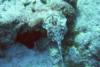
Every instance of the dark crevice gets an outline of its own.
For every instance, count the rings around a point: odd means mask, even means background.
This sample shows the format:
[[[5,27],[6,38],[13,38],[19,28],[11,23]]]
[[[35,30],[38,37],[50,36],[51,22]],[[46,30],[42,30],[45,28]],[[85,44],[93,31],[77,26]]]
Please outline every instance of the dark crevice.
[[[26,46],[26,47],[32,49],[30,48],[34,48],[34,44],[36,47],[35,43],[39,41],[40,41],[40,39],[46,37],[47,35],[46,30],[43,29],[40,24],[42,23],[40,23],[35,26],[30,28],[30,26],[29,28],[27,24],[26,23],[23,27],[22,25],[21,27],[17,33],[16,37],[15,38],[15,42],[17,42],[21,43]],[[39,43],[40,43],[41,42],[39,42]],[[40,47],[41,47],[41,46],[40,45]]]
[[[66,45],[66,47],[70,47],[73,46],[75,34],[76,35],[79,33],[74,31],[75,23],[76,15],[74,14],[71,15],[66,17],[68,18],[67,22],[66,26],[67,25],[68,30],[64,37],[64,40],[62,41],[63,45],[62,43],[63,46]]]
[[[77,8],[77,1],[79,0],[63,0],[70,4],[75,8]]]
[[[43,4],[47,4],[47,1],[45,0],[40,0]]]
[[[29,3],[31,2],[26,2],[28,3],[24,3],[24,5],[25,7],[31,4]]]
[[[71,5],[72,5],[75,10],[75,13],[74,13],[67,15],[66,16],[67,20],[66,25],[68,29],[67,33],[66,33],[62,42],[62,46],[63,50],[62,51],[63,55],[62,55],[65,60],[65,58],[67,53],[70,47],[75,46],[75,44],[77,44],[74,40],[76,35],[79,33],[80,32],[78,32],[74,30],[76,22],[77,12],[77,7],[76,9],[77,1],[78,0],[64,0]],[[67,62],[65,61],[64,59],[65,63]],[[70,65],[69,67],[71,67]],[[72,67],[74,67],[73,65]],[[78,65],[79,65],[79,64],[78,63]]]

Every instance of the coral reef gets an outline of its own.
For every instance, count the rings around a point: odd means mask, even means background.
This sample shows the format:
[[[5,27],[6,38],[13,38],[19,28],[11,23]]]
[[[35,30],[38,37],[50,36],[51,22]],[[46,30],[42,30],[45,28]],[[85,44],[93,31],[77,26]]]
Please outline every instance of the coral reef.
[[[65,59],[66,57],[66,62],[71,62],[72,63],[71,65],[68,63],[67,63],[68,67],[100,67],[100,59],[99,61],[100,57],[99,55],[100,53],[100,39],[99,35],[100,37],[100,33],[99,31],[100,27],[99,18],[100,20],[99,14],[100,8],[99,10],[100,4],[99,6],[100,2],[99,0],[93,1],[95,0],[78,0],[77,3],[77,17],[75,22],[76,22],[74,30],[76,32],[78,32],[74,39],[75,43],[74,42],[73,46],[68,49],[67,48]]]
[[[8,62],[9,59],[9,63],[5,65],[10,65],[9,67],[13,66],[11,63],[15,62],[14,63],[14,67],[20,66],[23,67],[21,66],[27,67],[24,65],[19,65],[22,63],[27,62],[29,62],[25,60],[29,60],[32,59],[38,58],[39,58],[39,64],[37,63],[38,61],[33,62],[35,60],[32,60],[32,62],[32,63],[27,65],[30,67],[33,67],[35,64],[35,67],[53,67],[63,64],[64,64],[62,55],[61,42],[64,38],[65,33],[67,32],[67,27],[66,25],[67,21],[67,17],[65,16],[69,15],[68,16],[72,15],[75,11],[73,7],[68,3],[62,0],[57,0],[59,1],[53,0],[19,0],[21,1],[13,0],[1,0],[0,3],[0,27],[1,31],[0,36],[0,42],[4,44],[5,46],[9,44],[9,48],[6,48],[7,52],[7,56],[5,60]],[[26,49],[28,49],[28,50],[25,51],[26,52],[25,57],[33,56],[32,57],[30,57],[30,59],[25,58],[25,59],[22,58],[24,57],[20,57],[24,55],[23,53],[21,55],[21,51],[24,52],[25,48]],[[35,53],[38,53],[39,52],[41,55],[41,56],[46,58],[46,60],[40,58],[39,57],[39,53],[36,57],[32,55],[34,53],[35,50]],[[24,60],[22,62],[17,62],[20,58]],[[1,66],[3,67],[7,67],[2,64],[6,63],[2,61]],[[13,57],[13,49],[15,50],[14,54],[15,54]],[[58,62],[56,63],[53,62],[54,59],[54,61],[58,60]],[[33,53],[30,55],[28,55],[28,51],[29,53]],[[55,53],[54,57],[53,55],[52,57],[52,53]],[[18,52],[18,55],[16,55],[16,52]],[[59,57],[57,58],[53,58],[57,56]],[[47,59],[49,63],[46,63]],[[1,48],[3,47],[0,47],[1,52],[2,51]],[[33,52],[30,52],[30,50],[34,51]],[[59,61],[62,61],[61,62],[59,65]],[[45,29],[47,31],[42,31]],[[43,61],[44,63],[42,64],[41,62]],[[54,52],[57,51],[58,53]],[[49,56],[49,57],[46,56],[50,55]],[[16,62],[14,61],[15,59],[16,61]],[[19,49],[21,48],[22,50]],[[30,49],[27,48],[32,48]],[[1,45],[3,44],[0,44]],[[47,48],[49,49],[46,49]],[[44,52],[41,52],[42,51]],[[44,54],[41,54],[42,53]],[[60,60],[59,59],[60,57]],[[49,65],[51,66],[48,66]]]
[[[99,24],[100,16],[99,18],[100,12],[100,1],[98,0],[72,0],[0,0],[0,67],[100,67],[100,22]]]

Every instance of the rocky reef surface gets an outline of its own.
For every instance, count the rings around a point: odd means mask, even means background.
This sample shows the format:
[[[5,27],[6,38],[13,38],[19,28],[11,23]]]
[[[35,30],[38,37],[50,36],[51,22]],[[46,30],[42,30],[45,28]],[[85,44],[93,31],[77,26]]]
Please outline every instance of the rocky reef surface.
[[[98,0],[78,0],[77,3],[77,17],[76,19],[74,31],[78,32],[78,34],[76,35],[74,40],[75,42],[73,46],[74,47],[69,48],[69,51],[67,55],[70,55],[68,56],[67,56],[67,60],[70,60],[68,61],[73,62],[72,65],[67,66],[70,67],[100,67],[100,24],[99,22],[100,18],[99,14],[100,10],[99,6],[100,8],[100,1]]]
[[[67,32],[67,28],[66,24],[67,20],[66,16],[69,15],[69,16],[73,14],[75,11],[73,7],[68,3],[65,1],[61,0],[55,1],[57,0],[19,0],[21,1],[15,0],[0,0],[0,56],[4,59],[0,59],[0,63],[2,67],[5,67],[9,65],[9,67],[27,67],[28,64],[28,67],[49,67],[58,66],[64,64],[62,54],[61,46],[61,42],[64,38],[64,34]],[[55,52],[56,50],[57,54],[55,54]],[[43,30],[48,30],[46,31]],[[58,56],[57,58],[55,57]],[[24,48],[25,47],[27,48]],[[59,47],[61,48],[58,48]],[[24,52],[26,53],[23,53]],[[33,54],[34,53],[36,54]],[[21,59],[23,60],[20,60]],[[22,62],[19,62],[20,61]],[[61,64],[58,64],[59,63]]]
[[[99,24],[100,16],[99,18],[100,12],[100,1],[98,0],[50,0],[0,0],[0,67],[100,67],[100,22]]]

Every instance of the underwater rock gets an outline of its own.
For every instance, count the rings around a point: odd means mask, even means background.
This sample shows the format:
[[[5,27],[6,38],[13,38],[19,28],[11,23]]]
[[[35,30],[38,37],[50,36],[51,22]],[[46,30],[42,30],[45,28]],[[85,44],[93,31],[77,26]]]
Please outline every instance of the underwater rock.
[[[99,6],[100,2],[99,0],[93,1],[95,0],[86,0],[88,1],[82,0],[78,0],[77,4],[77,8],[79,13],[78,13],[75,27],[75,31],[78,31],[79,33],[75,38],[75,42],[79,43],[74,45],[78,46],[76,48],[78,49],[79,53],[82,58],[83,59],[81,59],[85,66],[86,67],[88,66],[93,67],[91,66],[95,67],[99,67],[100,65],[100,61],[97,60],[100,58],[100,56],[95,56],[98,55],[99,55],[98,52],[100,48],[100,25],[99,21],[100,17],[99,18],[100,7],[99,9],[100,5]]]
[[[48,39],[49,38],[51,38],[51,40],[57,42],[57,43],[62,41],[64,37],[64,35],[67,31],[67,26],[66,25],[67,19],[62,15],[64,14],[59,14],[61,13],[54,11],[56,12],[51,12],[45,19],[43,24],[43,28],[47,30]]]
[[[28,24],[29,27],[33,27],[38,24],[41,23],[45,22],[46,17],[48,17],[51,13],[55,12],[53,13],[58,13],[60,18],[61,14],[60,16],[61,13],[64,17],[65,15],[64,13],[68,14],[73,13],[74,13],[74,9],[71,5],[66,2],[65,2],[62,0],[60,0],[56,2],[52,0],[48,1],[50,0],[47,0],[47,2],[48,3],[44,4],[39,0],[26,0],[28,1],[24,0],[19,1],[13,0],[7,1],[5,0],[4,3],[3,2],[0,6],[1,7],[0,10],[0,25],[2,26],[6,24],[11,24],[14,20],[15,22],[15,20],[19,22],[11,29],[14,29],[14,32],[11,31],[11,32],[14,36],[14,38],[17,33],[19,28],[25,24]],[[30,4],[25,7],[24,5],[25,3],[29,3],[30,1]],[[33,11],[34,9],[34,13]],[[57,5],[59,6],[56,6]]]
[[[58,66],[63,67],[63,65],[61,66],[60,64],[64,64],[63,60],[61,42],[64,38],[65,33],[68,31],[67,24],[69,17],[67,16],[72,16],[75,12],[75,10],[71,4],[66,2],[67,1],[61,0],[27,0],[6,0],[2,3],[0,3],[0,42],[1,42],[7,45],[9,44],[9,46],[15,46],[15,47],[11,48],[8,49],[11,50],[11,53],[15,53],[19,50],[19,48],[16,48],[16,47],[17,46],[24,47],[20,45],[23,45],[29,48],[33,48],[39,50],[42,57],[44,57],[42,53],[45,53],[47,47],[48,48],[53,44],[50,42],[55,41],[58,43],[56,45],[55,43],[53,49],[54,48],[55,50],[56,48],[59,53],[59,54],[58,58],[52,60],[58,60],[59,62],[59,57],[61,62],[61,63],[54,64],[54,66]],[[32,62],[34,66],[35,67],[52,67],[53,63],[54,62],[50,62],[46,64],[44,63],[47,61],[42,62],[42,60],[38,58],[41,58],[36,55],[35,55],[30,58],[30,59],[32,58],[37,60],[37,59],[41,60],[38,65],[38,62],[39,61],[32,61]],[[20,64],[22,65],[21,67],[25,64],[24,61],[27,61],[26,56],[25,57],[22,61],[21,61],[17,63],[19,65],[14,64],[14,66],[20,66]],[[27,51],[25,55],[29,55],[27,54],[31,53],[31,55],[27,57],[30,57],[32,54],[32,52],[31,52],[28,53]],[[47,54],[45,58],[49,60],[51,60],[47,57],[48,53],[45,54]],[[13,49],[16,49],[16,52],[13,52]],[[23,58],[23,52],[21,55],[21,58]],[[23,48],[22,51],[24,52],[23,50],[28,48]],[[45,28],[46,32],[43,32],[43,31]],[[51,48],[51,54],[53,50]],[[16,59],[17,54],[14,58],[15,59]],[[32,66],[32,64],[31,64],[27,66]],[[51,55],[49,54],[49,57],[53,55]],[[16,62],[14,60],[14,62],[12,61],[14,63]],[[43,27],[44,29],[40,28]],[[57,46],[59,47],[54,47],[56,46],[55,45]],[[58,55],[57,53],[55,56]],[[42,29],[41,30],[37,30],[40,29]],[[44,50],[43,51],[43,52],[40,51]],[[37,65],[34,65],[36,63]],[[3,66],[1,67],[6,67],[4,66]],[[50,66],[48,65],[51,64]],[[28,65],[24,66],[25,67]],[[42,32],[40,31],[42,30]],[[18,56],[20,56],[19,54]]]

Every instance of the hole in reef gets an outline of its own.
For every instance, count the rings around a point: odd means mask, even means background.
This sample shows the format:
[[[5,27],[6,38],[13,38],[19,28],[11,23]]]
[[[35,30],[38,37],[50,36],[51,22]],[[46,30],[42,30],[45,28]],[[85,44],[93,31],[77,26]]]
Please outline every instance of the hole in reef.
[[[31,48],[30,49],[34,47],[35,42],[42,38],[43,37],[47,36],[46,35],[46,31],[39,29],[34,29],[36,30],[26,31],[21,33],[17,33],[16,37],[15,38],[15,42],[18,42],[24,44],[27,48]]]
[[[28,29],[26,29],[23,33],[23,30],[22,30],[19,32],[17,34],[14,41],[20,43],[24,44],[26,47],[32,49],[30,48],[34,48],[35,42],[36,42],[43,37],[46,37],[47,33],[46,35],[46,30],[45,30],[39,26],[36,27],[31,29],[26,30]]]

